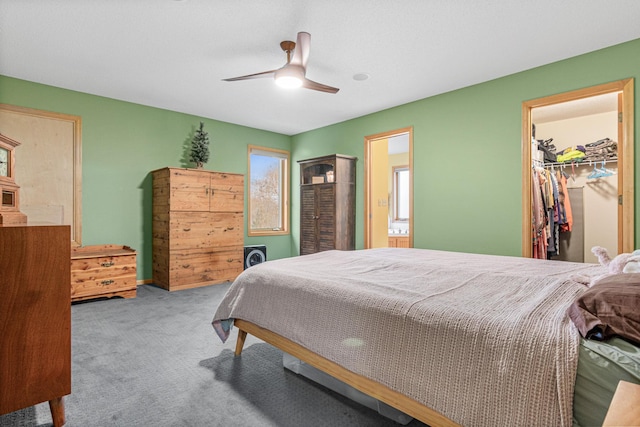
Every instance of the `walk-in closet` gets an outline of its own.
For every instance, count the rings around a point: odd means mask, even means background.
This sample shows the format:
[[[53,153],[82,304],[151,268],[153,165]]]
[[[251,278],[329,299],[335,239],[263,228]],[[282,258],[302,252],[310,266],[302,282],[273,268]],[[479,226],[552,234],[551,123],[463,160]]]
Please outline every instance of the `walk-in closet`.
[[[594,245],[605,247],[613,257],[618,251],[618,143],[619,132],[618,93],[613,92],[592,97],[531,109],[532,135],[531,157],[532,189],[532,255],[537,258],[598,263],[597,259],[590,251]]]

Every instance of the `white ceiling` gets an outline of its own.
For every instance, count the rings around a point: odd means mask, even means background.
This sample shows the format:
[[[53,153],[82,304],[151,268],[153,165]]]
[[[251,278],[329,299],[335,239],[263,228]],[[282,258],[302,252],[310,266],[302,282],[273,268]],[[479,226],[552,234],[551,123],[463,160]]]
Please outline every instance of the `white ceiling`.
[[[549,0],[527,1],[503,0],[242,0],[0,0],[0,74],[55,86],[291,135],[328,125],[634,39],[640,38],[640,0]],[[302,89],[287,92],[268,79],[228,82],[221,79],[275,69],[283,65],[287,58],[278,45],[282,40],[295,40],[298,30],[312,34],[307,78],[342,89],[335,95]],[[360,72],[370,74],[369,80],[357,81],[352,77]]]
[[[613,92],[606,94],[585,98],[574,100],[542,107],[534,108],[531,113],[533,123],[544,123],[575,118],[577,117],[617,111],[618,105],[618,92]]]
[[[398,135],[388,138],[388,154],[394,154],[407,153],[409,150],[409,134],[407,133]]]

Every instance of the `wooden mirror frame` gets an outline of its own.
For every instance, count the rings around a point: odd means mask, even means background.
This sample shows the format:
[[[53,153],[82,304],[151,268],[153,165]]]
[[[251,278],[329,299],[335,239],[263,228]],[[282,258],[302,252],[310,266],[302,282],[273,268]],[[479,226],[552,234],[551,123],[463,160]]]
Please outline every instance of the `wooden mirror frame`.
[[[0,112],[5,112],[29,116],[39,118],[66,122],[72,124],[73,134],[69,142],[72,146],[72,154],[73,176],[72,180],[69,184],[73,186],[73,200],[71,225],[71,244],[79,247],[82,243],[82,205],[81,201],[82,189],[82,165],[81,117],[77,116],[5,104],[0,104]]]

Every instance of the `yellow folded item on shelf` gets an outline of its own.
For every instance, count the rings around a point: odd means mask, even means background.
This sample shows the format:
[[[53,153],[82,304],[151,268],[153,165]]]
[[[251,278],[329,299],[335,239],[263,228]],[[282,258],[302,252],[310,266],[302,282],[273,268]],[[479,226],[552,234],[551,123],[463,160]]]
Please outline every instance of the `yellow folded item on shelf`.
[[[572,150],[568,152],[561,154],[557,156],[557,161],[560,162],[566,162],[572,160],[585,158],[585,153],[579,150]]]

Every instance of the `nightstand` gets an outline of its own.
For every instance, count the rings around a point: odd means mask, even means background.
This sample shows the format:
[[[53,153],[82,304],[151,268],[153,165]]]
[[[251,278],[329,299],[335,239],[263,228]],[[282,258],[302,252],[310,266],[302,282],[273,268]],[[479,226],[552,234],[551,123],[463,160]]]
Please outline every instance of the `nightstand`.
[[[630,426],[640,426],[640,384],[636,384],[624,381],[620,381],[615,392],[604,421],[603,426],[615,427]]]

